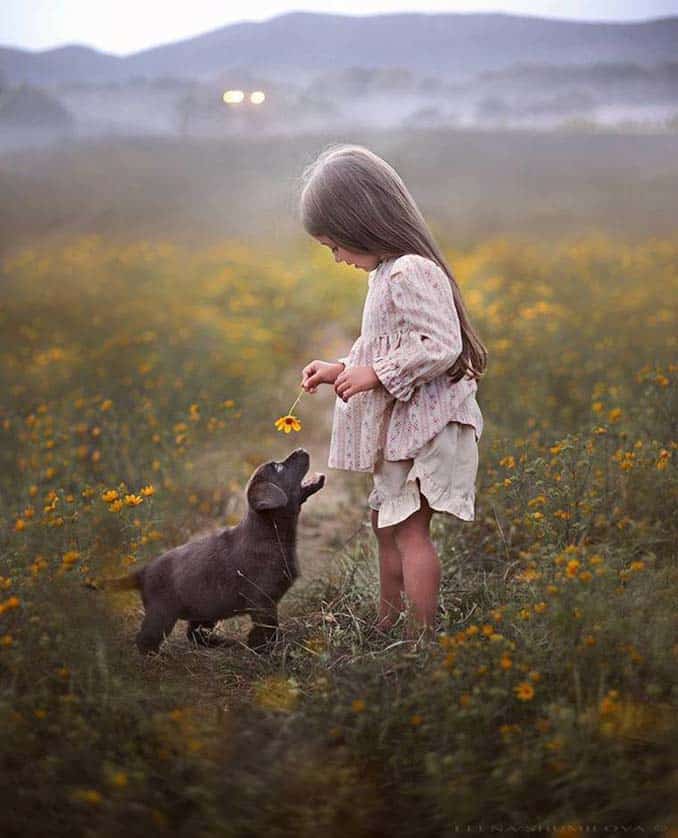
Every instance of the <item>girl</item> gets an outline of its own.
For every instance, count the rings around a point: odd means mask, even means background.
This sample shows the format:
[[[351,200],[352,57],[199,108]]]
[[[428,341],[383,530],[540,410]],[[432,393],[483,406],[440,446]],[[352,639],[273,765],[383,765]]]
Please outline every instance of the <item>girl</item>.
[[[475,396],[478,378],[485,372],[487,352],[470,323],[458,286],[409,191],[395,170],[385,161],[362,145],[336,144],[325,149],[303,172],[299,211],[305,231],[333,252],[334,258],[368,272],[368,288],[363,310],[361,333],[346,356],[333,363],[315,360],[303,367],[301,387],[313,394],[321,383],[333,384],[336,397],[328,463],[329,468],[372,472],[374,486],[367,500],[378,545],[380,573],[380,603],[378,629],[390,628],[401,611],[403,594],[412,608],[409,633],[423,629],[432,634],[438,605],[440,564],[428,530],[433,511],[446,512],[465,520],[473,520],[479,441],[484,421]]]

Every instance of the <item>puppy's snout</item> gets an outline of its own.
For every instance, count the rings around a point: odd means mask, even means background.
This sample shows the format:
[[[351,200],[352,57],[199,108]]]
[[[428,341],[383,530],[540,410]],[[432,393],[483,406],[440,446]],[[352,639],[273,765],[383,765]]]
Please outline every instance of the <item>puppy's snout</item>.
[[[310,462],[310,455],[305,449],[300,447],[296,449],[288,456],[287,461],[293,462],[298,460],[305,461],[308,465]]]

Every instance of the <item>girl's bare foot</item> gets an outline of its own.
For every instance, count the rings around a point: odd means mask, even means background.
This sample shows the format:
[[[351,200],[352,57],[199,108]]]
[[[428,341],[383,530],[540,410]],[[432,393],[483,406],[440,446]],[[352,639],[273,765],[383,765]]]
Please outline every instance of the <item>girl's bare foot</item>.
[[[390,630],[396,622],[395,618],[391,616],[386,616],[378,619],[374,626],[376,630],[383,632]]]

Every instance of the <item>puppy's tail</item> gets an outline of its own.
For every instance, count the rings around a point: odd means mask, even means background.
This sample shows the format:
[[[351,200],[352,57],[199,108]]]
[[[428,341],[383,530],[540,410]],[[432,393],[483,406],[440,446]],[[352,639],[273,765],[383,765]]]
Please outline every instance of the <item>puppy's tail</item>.
[[[138,571],[133,571],[131,574],[121,577],[98,580],[96,584],[96,588],[119,591],[140,589],[141,585],[140,575]]]

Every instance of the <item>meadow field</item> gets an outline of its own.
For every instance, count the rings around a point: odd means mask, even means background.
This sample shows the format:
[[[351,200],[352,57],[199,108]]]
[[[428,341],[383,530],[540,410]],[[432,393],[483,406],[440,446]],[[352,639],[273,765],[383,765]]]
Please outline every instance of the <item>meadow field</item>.
[[[409,184],[448,258],[490,358],[477,396],[484,415],[475,522],[434,515],[432,529],[444,573],[437,641],[415,647],[398,624],[388,635],[373,631],[378,589],[376,542],[365,505],[371,476],[326,469],[333,391],[303,395],[296,409],[302,431],[283,435],[273,425],[297,397],[304,363],[343,355],[358,332],[367,274],[341,265],[294,226],[294,187],[304,162],[331,138],[310,138],[293,148],[210,143],[200,147],[133,141],[0,157],[2,232],[0,248],[0,830],[3,835],[423,836],[548,830],[559,836],[631,829],[678,836],[676,745],[678,646],[676,639],[676,293],[678,286],[676,137],[487,135],[478,141],[433,133],[357,139],[392,161]],[[142,611],[136,594],[101,591],[99,579],[120,574],[200,532],[237,522],[244,511],[243,489],[254,467],[302,445],[311,452],[311,470],[327,472],[327,486],[302,509],[299,547],[303,576],[283,601],[282,639],[270,655],[255,655],[242,642],[223,649],[192,649],[178,626],[156,657],[140,658],[133,643]],[[189,174],[200,169],[205,184],[218,161],[231,167],[203,198]],[[223,623],[221,633],[242,641],[249,625],[245,619]],[[473,166],[463,174],[458,151],[474,149]]]

